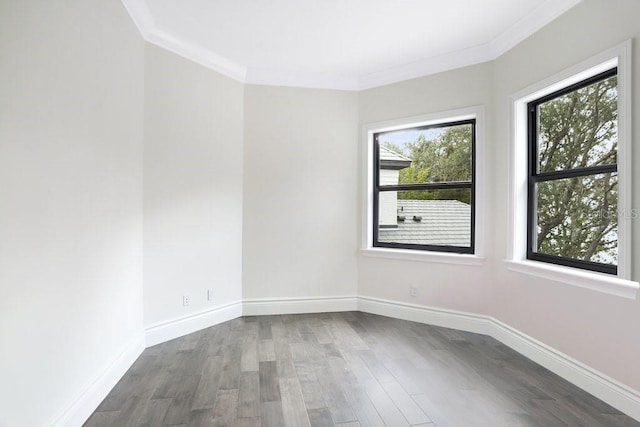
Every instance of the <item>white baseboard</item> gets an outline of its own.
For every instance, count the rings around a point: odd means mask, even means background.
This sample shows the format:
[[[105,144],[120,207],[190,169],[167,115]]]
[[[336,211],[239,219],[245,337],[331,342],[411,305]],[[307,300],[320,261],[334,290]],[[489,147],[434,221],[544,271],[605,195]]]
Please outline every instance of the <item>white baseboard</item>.
[[[493,331],[490,335],[494,338],[570,382],[593,395],[636,420],[640,421],[640,392],[633,389],[584,364],[509,326],[496,319],[492,319],[493,325]]]
[[[293,298],[265,299],[243,300],[243,306],[242,315],[246,316],[265,315],[290,314],[329,312],[354,311],[358,309],[358,298],[355,296],[344,296],[340,297],[320,298]]]
[[[489,335],[532,360],[640,422],[640,393],[594,369],[489,316],[404,303],[368,297],[344,296],[329,298],[262,299],[236,302],[182,318],[156,325],[146,329],[144,335],[133,340],[107,369],[85,388],[69,407],[54,418],[50,425],[58,427],[82,425],[98,406],[146,347],[170,340],[245,315],[269,315],[324,312],[359,311],[422,323]]]
[[[242,316],[242,302],[236,302],[216,307],[212,309],[169,321],[154,325],[144,330],[146,347],[148,347],[180,337],[196,331],[228,321]]]
[[[452,310],[434,308],[411,304],[369,297],[358,297],[358,310],[364,312],[438,326],[476,333],[490,335],[492,326],[490,318],[486,316],[478,315]]]
[[[444,327],[489,335],[523,355],[633,418],[640,421],[640,392],[633,389],[578,361],[491,317],[456,311],[441,309],[367,297],[358,297],[358,310],[364,312]]]
[[[154,325],[145,329],[145,342],[147,347],[171,340],[208,327],[243,316],[290,314],[328,312],[352,311],[357,310],[357,296],[347,297],[313,298],[271,299],[246,300],[217,307],[213,309],[169,321]]]
[[[63,412],[55,416],[48,425],[58,427],[79,426],[83,425],[143,351],[145,347],[144,342],[144,337],[140,334],[133,339],[129,343],[115,360],[99,375],[91,382],[83,390]]]

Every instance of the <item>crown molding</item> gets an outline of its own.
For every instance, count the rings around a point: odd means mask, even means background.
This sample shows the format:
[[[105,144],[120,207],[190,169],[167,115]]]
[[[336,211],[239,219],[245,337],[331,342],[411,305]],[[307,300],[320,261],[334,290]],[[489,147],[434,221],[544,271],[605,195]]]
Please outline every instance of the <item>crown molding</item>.
[[[356,91],[360,89],[359,80],[356,76],[344,76],[332,74],[326,74],[302,72],[296,72],[280,70],[272,70],[256,68],[248,68],[244,83],[248,84],[261,85],[299,87],[319,89],[326,89]]]
[[[490,47],[491,54],[494,58],[497,58],[566,12],[581,2],[583,0],[548,0],[536,8],[532,12],[515,23],[503,33],[490,42]]]
[[[233,79],[246,84],[247,68],[202,47],[196,43],[186,41],[182,38],[175,36],[156,27],[149,32],[146,41],[170,51],[176,54]]]
[[[218,72],[223,75],[244,83],[247,73],[247,68],[204,48],[198,44],[172,34],[160,28],[156,21],[154,20],[145,0],[122,0],[122,3],[134,22],[144,40],[208,68]]]
[[[361,76],[359,90],[364,90],[460,68],[493,60],[499,57],[576,5],[583,0],[547,0],[528,15],[521,19],[500,35],[487,43],[461,50],[423,59],[417,61]]]
[[[583,0],[547,0],[528,15],[524,17],[490,42],[450,53],[421,59],[417,61],[358,76],[339,75],[264,69],[244,66],[220,55],[190,40],[185,39],[160,28],[153,18],[145,0],[121,0],[145,41],[156,45],[245,84],[299,87],[356,91],[369,89],[494,60],[561,15]]]
[[[400,82],[472,65],[490,61],[496,58],[492,53],[490,44],[476,46],[469,48],[419,60],[411,63],[401,65],[383,70],[360,76],[358,90],[364,90]]]
[[[155,22],[146,4],[145,0],[122,0],[123,5],[132,19],[143,39],[147,40],[149,34],[155,26]]]

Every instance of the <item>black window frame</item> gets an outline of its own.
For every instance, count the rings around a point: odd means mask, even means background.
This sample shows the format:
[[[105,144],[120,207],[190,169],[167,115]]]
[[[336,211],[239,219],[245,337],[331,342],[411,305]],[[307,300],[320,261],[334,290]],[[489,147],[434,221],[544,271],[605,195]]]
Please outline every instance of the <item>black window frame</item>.
[[[549,101],[607,79],[618,75],[617,66],[610,69],[527,103],[527,127],[528,151],[527,208],[527,259],[536,261],[608,274],[617,275],[618,270],[617,265],[600,263],[553,255],[539,253],[534,250],[535,234],[535,220],[538,209],[536,197],[536,184],[570,178],[577,178],[591,176],[604,173],[618,173],[618,161],[616,157],[616,163],[601,165],[547,172],[538,172],[539,155],[538,144],[538,107]]]
[[[475,254],[476,214],[476,118],[420,126],[408,127],[391,131],[377,132],[373,134],[373,212],[373,247],[414,250],[466,254]],[[417,190],[439,190],[441,189],[470,189],[471,197],[471,203],[470,246],[434,245],[429,245],[379,241],[379,192]],[[461,125],[471,125],[472,134],[471,151],[472,172],[470,181],[452,181],[380,186],[380,150],[379,137],[384,134],[402,131],[416,131],[457,126]]]

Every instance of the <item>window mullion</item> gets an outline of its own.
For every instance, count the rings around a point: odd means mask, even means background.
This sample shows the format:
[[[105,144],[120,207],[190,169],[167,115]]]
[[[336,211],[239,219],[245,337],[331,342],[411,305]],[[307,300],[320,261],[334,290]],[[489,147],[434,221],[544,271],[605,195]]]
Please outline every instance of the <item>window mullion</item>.
[[[380,186],[377,190],[382,192],[387,191],[400,191],[423,190],[433,190],[456,189],[470,189],[473,185],[473,181],[466,181],[462,182],[449,182],[427,183],[413,184],[391,185]]]
[[[475,162],[476,118],[374,133],[373,138],[373,246],[398,249],[408,249],[472,254],[475,250]],[[451,214],[453,219],[443,230],[451,228],[452,234],[443,236],[430,231],[431,224],[442,223]],[[469,219],[468,227],[462,231],[469,234],[468,241],[460,237],[460,215],[466,215]],[[413,148],[402,149],[404,143],[420,144],[417,155]],[[398,138],[397,132],[408,132],[413,140]],[[458,155],[443,165],[436,162],[447,158],[451,153]],[[446,177],[459,178],[463,181],[432,181]],[[445,168],[431,176],[433,164]],[[401,179],[400,171],[411,167],[410,174]],[[468,160],[469,169],[459,164]],[[404,209],[404,213],[400,213],[399,206]],[[422,236],[426,229],[428,236]]]
[[[606,173],[613,173],[617,172],[617,164],[613,164],[601,165],[589,167],[570,169],[558,171],[540,173],[532,176],[533,182],[543,182],[553,180],[581,177]]]
[[[604,86],[610,103],[617,92],[609,92],[614,83],[609,79],[616,77],[616,69],[612,69],[533,101],[527,104],[528,173],[527,184],[527,259],[617,275],[616,252],[612,255],[608,246],[590,252],[580,246],[575,246],[575,233],[580,233],[584,230],[596,229],[604,224],[609,228],[616,225],[603,217],[599,219],[588,211],[591,202],[610,193],[599,194],[597,187],[593,187],[592,191],[586,195],[575,190],[576,184],[562,183],[561,180],[570,180],[578,178],[593,177],[594,182],[598,181],[597,175],[613,174],[618,171],[617,163],[539,172],[546,165],[551,169],[570,166],[570,158],[565,157],[555,158],[563,149],[572,150],[584,147],[568,145],[573,141],[561,134],[553,136],[554,120],[561,118],[568,121],[569,132],[582,129],[572,121],[589,115],[590,97],[598,95],[602,82],[608,82],[611,86]],[[585,232],[579,238],[601,245],[611,241],[612,237],[596,234],[592,232]],[[553,149],[551,158],[542,160],[540,156],[539,140],[542,131],[548,140],[547,150]],[[565,192],[572,186],[574,191],[568,203],[572,206],[570,211],[566,205],[567,201],[557,202],[556,181],[560,191]],[[544,245],[538,241],[539,227],[545,231]],[[580,224],[586,220],[586,226],[591,228],[576,228],[575,224]],[[598,144],[612,144],[611,140],[603,139]],[[591,155],[590,151],[579,151],[579,155]],[[576,99],[581,100],[577,108],[573,108]],[[553,186],[540,186],[546,182],[553,182]],[[612,191],[609,187],[603,187],[605,192]],[[572,236],[570,240],[562,239],[567,235]],[[562,220],[558,221],[558,215],[563,215]],[[549,200],[549,205],[544,204],[544,200]],[[615,197],[612,203],[618,203]]]

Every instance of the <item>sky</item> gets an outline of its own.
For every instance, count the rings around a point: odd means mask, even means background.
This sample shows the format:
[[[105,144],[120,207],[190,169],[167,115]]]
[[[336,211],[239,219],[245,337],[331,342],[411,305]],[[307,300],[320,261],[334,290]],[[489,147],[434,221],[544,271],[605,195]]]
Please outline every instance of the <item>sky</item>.
[[[406,144],[416,141],[421,134],[423,134],[427,141],[435,139],[443,132],[444,128],[431,128],[433,129],[417,130],[413,129],[409,130],[402,130],[386,133],[380,136],[380,141],[382,144],[386,143],[390,143],[404,150],[404,153],[409,154],[405,150]]]

